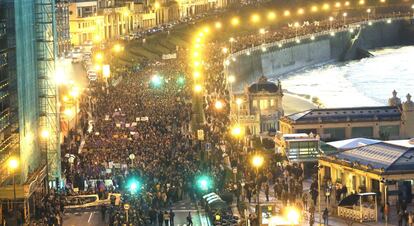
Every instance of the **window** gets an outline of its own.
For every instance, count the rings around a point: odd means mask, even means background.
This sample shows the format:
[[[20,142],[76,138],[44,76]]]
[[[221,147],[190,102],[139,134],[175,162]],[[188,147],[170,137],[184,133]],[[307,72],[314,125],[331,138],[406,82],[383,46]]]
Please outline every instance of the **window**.
[[[268,100],[260,100],[260,109],[267,109],[268,107]]]
[[[345,139],[345,128],[325,128],[323,132],[327,140],[340,140]]]
[[[276,100],[272,99],[270,101],[270,105],[272,108],[275,104],[275,101]]]
[[[368,138],[372,138],[373,136],[373,127],[353,127],[352,130],[352,138],[361,137]]]
[[[380,138],[382,138],[386,140],[389,140],[387,139],[398,137],[400,133],[400,126],[398,125],[391,125],[389,126],[380,126],[379,129],[379,134]]]

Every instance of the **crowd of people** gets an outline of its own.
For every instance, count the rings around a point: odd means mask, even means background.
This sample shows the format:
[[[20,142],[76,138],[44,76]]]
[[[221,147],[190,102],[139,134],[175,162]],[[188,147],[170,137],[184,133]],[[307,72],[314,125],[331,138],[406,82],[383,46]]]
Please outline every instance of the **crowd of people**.
[[[195,180],[197,176],[207,173],[214,179],[217,191],[230,188],[238,200],[252,200],[258,192],[264,191],[267,201],[273,190],[274,198],[286,204],[301,206],[306,209],[308,198],[303,196],[303,170],[299,165],[270,161],[268,165],[258,173],[250,166],[249,157],[253,152],[243,146],[241,142],[227,135],[232,121],[229,113],[231,98],[223,71],[223,63],[227,55],[222,53],[222,49],[227,43],[213,41],[205,45],[205,93],[203,101],[205,120],[203,127],[205,138],[211,146],[211,152],[206,156],[199,154],[204,149],[190,130],[192,126],[191,120],[194,113],[192,102],[191,75],[187,60],[188,50],[184,49],[178,50],[176,59],[150,63],[140,70],[127,69],[120,74],[122,80],[117,84],[108,86],[103,82],[94,83],[89,88],[88,95],[93,100],[80,103],[82,116],[80,120],[81,129],[70,133],[64,147],[63,167],[67,194],[82,193],[98,194],[102,197],[109,193],[122,193],[122,203],[128,203],[131,207],[128,211],[120,204],[102,208],[102,215],[111,226],[129,224],[134,225],[163,224],[168,225],[174,222],[174,214],[171,210],[173,203],[186,198],[196,200]],[[299,34],[294,25],[283,28],[270,28],[262,35],[252,34],[236,37],[232,47],[233,52],[249,47],[328,29],[326,26],[341,27],[344,23],[313,22],[304,24]],[[46,209],[60,222],[61,202],[56,202],[57,207]],[[239,171],[234,180],[228,179],[224,171],[235,167]],[[219,99],[224,102],[226,107],[220,111],[214,108],[214,102]],[[70,161],[64,156],[68,154],[75,155],[74,161]],[[136,181],[133,192],[130,181]],[[229,156],[229,163],[221,156]],[[80,144],[83,137],[84,143]]]

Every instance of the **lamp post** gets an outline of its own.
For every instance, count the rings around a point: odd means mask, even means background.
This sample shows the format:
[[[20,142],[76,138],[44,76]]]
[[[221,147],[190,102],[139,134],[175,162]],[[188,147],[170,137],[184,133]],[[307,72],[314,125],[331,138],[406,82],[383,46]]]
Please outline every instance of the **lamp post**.
[[[263,156],[257,154],[255,155],[254,155],[252,159],[252,164],[254,168],[255,166],[256,172],[256,188],[257,198],[256,196],[257,202],[257,210],[259,226],[261,223],[261,217],[260,200],[259,175],[259,169],[263,164],[264,160]]]
[[[235,40],[232,36],[229,40],[230,44],[230,55],[232,52],[233,46],[233,42],[235,42]]]
[[[413,12],[412,11],[412,16],[414,20],[414,3],[411,7]]]
[[[330,30],[332,30],[332,25],[334,18],[332,16],[330,17],[329,18]]]
[[[344,12],[343,15],[343,22],[344,26],[346,26],[346,22],[347,12]]]
[[[129,157],[131,160],[131,165],[133,168],[134,164],[135,154],[131,153],[129,156]]]
[[[367,13],[367,21],[371,20],[370,19],[370,16],[371,10],[369,7],[366,11]]]
[[[17,159],[13,158],[11,158],[8,163],[9,168],[12,173],[13,189],[13,208],[15,218],[16,216],[16,209],[15,205],[16,199],[16,190],[15,175],[16,169],[17,169],[19,165],[19,161]]]
[[[232,106],[232,101],[233,97],[232,86],[235,81],[236,80],[234,75],[229,75],[227,80],[228,82],[229,87],[230,99],[230,106]]]

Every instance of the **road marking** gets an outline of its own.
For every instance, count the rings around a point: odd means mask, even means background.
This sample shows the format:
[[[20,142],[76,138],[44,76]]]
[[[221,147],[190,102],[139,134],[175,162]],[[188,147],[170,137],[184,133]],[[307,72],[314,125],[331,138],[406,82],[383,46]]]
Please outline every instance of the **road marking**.
[[[89,215],[88,223],[90,223],[90,221],[92,217],[92,216],[94,213],[95,212],[91,212],[90,217]]]

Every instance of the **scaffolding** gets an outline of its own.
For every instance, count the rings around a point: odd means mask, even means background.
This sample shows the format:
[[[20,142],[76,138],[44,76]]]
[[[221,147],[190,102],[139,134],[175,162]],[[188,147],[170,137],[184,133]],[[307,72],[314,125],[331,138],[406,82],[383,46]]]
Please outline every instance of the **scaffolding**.
[[[57,54],[56,35],[55,0],[35,0],[35,25],[36,45],[39,99],[39,132],[40,146],[43,156],[43,161],[47,166],[48,181],[54,182],[57,178],[60,182],[61,174],[60,134],[60,126],[58,106],[58,93],[55,78],[55,63]]]

